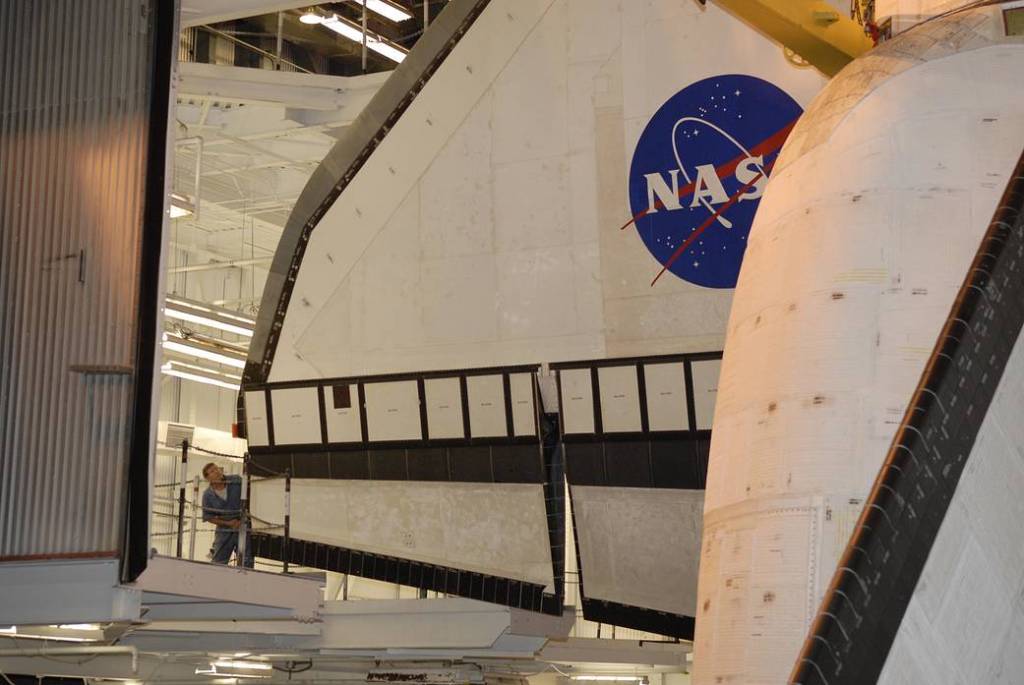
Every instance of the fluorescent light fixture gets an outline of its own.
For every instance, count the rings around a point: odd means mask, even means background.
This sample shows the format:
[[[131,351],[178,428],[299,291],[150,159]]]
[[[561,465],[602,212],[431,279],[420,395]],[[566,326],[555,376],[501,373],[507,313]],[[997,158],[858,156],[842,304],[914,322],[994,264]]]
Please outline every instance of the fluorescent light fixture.
[[[353,22],[335,15],[322,21],[321,25],[361,45],[363,41],[363,30]],[[406,51],[393,43],[387,42],[374,35],[367,34],[366,41],[368,48],[398,63],[402,62],[407,55]]]
[[[219,668],[234,668],[243,669],[268,670],[272,670],[272,664],[265,662],[252,661],[232,660],[222,659],[214,662],[213,665]]]
[[[226,677],[236,679],[260,679],[269,678],[273,675],[269,671],[273,668],[270,664],[263,662],[241,662],[221,660],[211,663],[209,669],[195,668],[195,674],[212,676],[216,678],[222,678]],[[246,667],[230,666],[228,665],[238,663],[246,663]]]
[[[80,643],[100,641],[102,638],[98,636],[94,637],[75,636],[63,634],[59,631],[67,626],[24,626],[20,629],[16,626],[7,627],[0,628],[0,634],[15,636],[19,638],[39,640]],[[93,628],[76,628],[70,630],[90,630]],[[25,632],[26,629],[38,632]],[[95,630],[99,630],[98,625]]]
[[[252,337],[254,332],[255,320],[238,314],[229,310],[214,307],[182,298],[166,297],[164,313],[166,317],[198,324],[243,336]]]
[[[178,362],[168,362],[161,366],[161,374],[180,378],[227,389],[237,391],[241,382],[241,378],[215,372],[191,365]]]
[[[412,18],[412,14],[400,6],[385,0],[353,0],[357,4],[366,6],[369,10],[381,15],[392,21],[399,22],[407,20]]]
[[[246,360],[242,355],[235,356],[214,346],[172,335],[165,333],[161,346],[165,349],[174,351],[184,355],[207,360],[241,369],[245,368]]]
[[[101,630],[101,626],[97,624],[87,623],[81,623],[79,624],[68,624],[52,625],[49,627],[67,630],[75,630],[84,631],[82,630],[94,631]]]
[[[6,627],[0,627],[0,634],[17,634],[17,628],[14,626],[10,626]]]
[[[171,193],[170,198],[171,200],[169,210],[170,218],[174,219],[194,214],[195,206],[189,198],[179,193]]]
[[[647,676],[627,676],[605,675],[579,675],[577,676],[571,676],[571,680],[583,681],[624,682],[647,683]]]
[[[304,24],[313,25],[321,23],[324,17],[323,17],[316,12],[314,8],[310,7],[301,15],[299,20]]]

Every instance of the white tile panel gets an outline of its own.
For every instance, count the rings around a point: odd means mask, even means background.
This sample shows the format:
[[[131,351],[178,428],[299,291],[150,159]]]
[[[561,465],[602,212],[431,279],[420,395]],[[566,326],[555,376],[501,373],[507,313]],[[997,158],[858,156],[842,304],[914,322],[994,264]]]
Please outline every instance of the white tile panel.
[[[603,432],[640,432],[642,428],[637,373],[635,365],[611,366],[598,368],[598,380]]]
[[[510,389],[514,436],[536,436],[536,413],[534,389],[534,373],[511,373],[510,378]]]
[[[250,446],[269,446],[269,433],[265,390],[245,391],[246,426],[248,434],[248,442]]]
[[[680,362],[644,364],[646,398],[648,411],[648,425],[650,431],[666,431],[689,430],[688,409],[685,387],[685,364]]]
[[[595,429],[594,416],[593,394],[590,368],[582,369],[564,369],[559,371],[561,416],[564,434],[580,434],[593,433]]]
[[[492,437],[504,437],[508,435],[503,379],[502,375],[488,375],[484,376],[467,376],[467,389],[470,424],[470,433],[473,438]]]
[[[718,381],[721,368],[721,360],[705,360],[691,363],[693,382],[694,403],[697,430],[711,430],[713,421],[715,405],[718,393]]]
[[[418,390],[416,381],[392,381],[394,382],[364,383],[365,404],[368,437],[369,441],[406,440],[422,440]]]
[[[428,427],[428,435],[430,439],[465,438],[465,433],[462,409],[461,391],[459,378],[432,378],[424,380]]]
[[[318,391],[317,387],[301,387],[303,388],[271,389],[271,405],[273,420],[275,446],[276,445],[322,443],[321,435]]]
[[[358,388],[356,384],[348,384],[349,407],[335,405],[333,386],[323,386],[328,443],[353,443],[362,441],[361,418],[362,409],[359,403]]]

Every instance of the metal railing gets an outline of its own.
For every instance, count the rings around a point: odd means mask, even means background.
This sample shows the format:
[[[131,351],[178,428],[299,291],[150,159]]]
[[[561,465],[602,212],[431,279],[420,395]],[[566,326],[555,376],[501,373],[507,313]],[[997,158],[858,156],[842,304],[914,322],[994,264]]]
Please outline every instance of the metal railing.
[[[977,252],[844,553],[789,680],[798,685],[849,685],[877,682],[928,557],[1024,321],[1024,185],[1024,158],[1022,154]]]

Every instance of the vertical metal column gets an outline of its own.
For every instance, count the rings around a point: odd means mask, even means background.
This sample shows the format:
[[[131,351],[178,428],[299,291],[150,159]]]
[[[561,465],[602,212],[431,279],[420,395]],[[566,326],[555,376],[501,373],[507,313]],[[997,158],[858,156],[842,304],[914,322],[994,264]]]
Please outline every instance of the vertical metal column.
[[[200,484],[200,477],[198,474],[194,477],[193,484],[193,502],[191,510],[191,523],[189,549],[189,560],[195,560],[195,545],[198,521],[197,518],[198,509],[200,508],[199,492]]]
[[[430,0],[424,0],[423,7],[423,16],[424,32],[429,25],[429,4]]]
[[[274,69],[280,71],[281,67],[281,63],[283,43],[282,37],[283,25],[283,13],[278,11],[277,18],[276,52],[275,50],[276,57]]]
[[[181,477],[179,490],[178,513],[178,522],[176,548],[176,557],[182,557],[183,547],[184,518],[186,497],[188,454],[188,439],[182,441],[181,448]]]
[[[246,567],[245,560],[248,547],[249,509],[249,486],[250,484],[248,476],[248,452],[243,456],[243,473],[241,490],[240,509],[240,521],[239,538],[237,552],[237,565],[241,567]]]
[[[285,472],[284,514],[284,525],[282,547],[283,572],[288,574],[289,568],[290,527],[290,504],[291,482],[291,470],[289,467]]]
[[[367,68],[367,58],[368,24],[366,3],[365,0],[362,4],[361,26],[362,30],[362,72],[366,74]]]

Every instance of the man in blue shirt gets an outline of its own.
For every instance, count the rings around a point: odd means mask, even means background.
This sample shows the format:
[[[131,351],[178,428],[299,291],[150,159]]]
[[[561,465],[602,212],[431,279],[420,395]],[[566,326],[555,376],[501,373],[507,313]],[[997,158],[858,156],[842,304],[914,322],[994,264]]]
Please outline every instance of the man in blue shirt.
[[[237,475],[225,475],[220,467],[211,462],[205,465],[202,472],[209,485],[202,496],[203,521],[215,524],[216,530],[211,555],[213,563],[227,564],[233,553],[237,552],[239,536],[238,531],[241,524],[241,477]],[[244,566],[253,568],[253,558],[251,552],[247,551]]]

